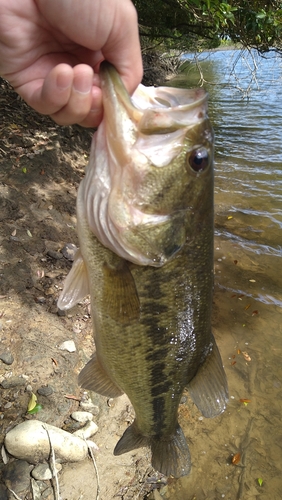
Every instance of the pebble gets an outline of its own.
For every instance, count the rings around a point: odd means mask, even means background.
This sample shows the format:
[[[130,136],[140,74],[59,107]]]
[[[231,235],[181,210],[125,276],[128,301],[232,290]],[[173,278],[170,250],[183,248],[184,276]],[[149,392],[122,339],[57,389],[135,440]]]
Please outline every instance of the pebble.
[[[38,388],[37,392],[38,394],[46,397],[52,395],[54,391],[53,388],[47,385],[48,386],[43,386],[39,388]]]
[[[0,360],[2,360],[4,364],[11,365],[13,363],[14,359],[13,355],[8,351],[0,354]]]
[[[47,255],[54,259],[59,260],[63,258],[63,254],[61,252],[57,252],[52,250],[48,250],[47,253]]]
[[[61,251],[64,257],[69,260],[72,261],[74,260],[75,254],[78,248],[74,244],[70,243],[69,243],[65,245]]]
[[[51,470],[48,464],[39,464],[35,466],[36,467],[32,470],[31,474],[34,479],[43,481],[52,479],[53,475]],[[58,463],[59,464],[55,464],[57,472],[61,471],[62,467],[62,465]]]
[[[87,440],[86,442],[89,448],[93,449],[91,450],[99,451],[99,448],[97,444],[90,440]]]
[[[6,487],[14,491],[20,498],[24,498],[30,490],[30,472],[32,467],[27,461],[21,460],[16,460],[7,464],[3,470],[2,477],[4,483]]]
[[[31,482],[32,496],[33,500],[41,500],[41,493],[40,488],[38,482],[31,478]]]
[[[5,485],[0,483],[0,499],[3,500],[9,500],[8,491]]]
[[[98,406],[93,404],[91,401],[87,401],[83,402],[81,401],[79,406],[84,410],[88,412],[90,412],[94,415],[98,415],[99,413],[99,408]]]
[[[76,347],[74,341],[70,340],[63,342],[59,347],[60,350],[65,350],[69,352],[74,352],[76,351]]]
[[[88,439],[95,434],[98,430],[98,426],[92,421],[88,421],[88,423],[82,428],[74,432],[73,435],[74,435],[83,439]]]
[[[26,380],[23,378],[19,376],[13,376],[15,377],[11,377],[2,381],[0,385],[5,389],[8,389],[13,387],[22,386],[26,384]]]
[[[85,411],[76,411],[71,414],[71,418],[78,422],[82,424],[86,424],[88,421],[92,421],[93,417],[93,414],[89,412]]]
[[[40,297],[36,297],[35,301],[40,304],[42,304],[46,303],[46,298],[43,296],[38,296]]]
[[[50,452],[50,447],[49,436],[54,449],[55,457],[65,462],[79,461],[85,459],[88,454],[87,446],[84,440],[61,429],[37,420],[27,420],[16,426],[6,434],[4,443],[7,451],[13,456],[20,459],[25,460],[33,464],[37,464],[39,462],[49,458]]]
[[[54,494],[53,489],[49,487],[50,488],[48,488],[42,492],[41,496],[41,500],[45,500],[43,499],[49,500],[53,500],[54,496]]]

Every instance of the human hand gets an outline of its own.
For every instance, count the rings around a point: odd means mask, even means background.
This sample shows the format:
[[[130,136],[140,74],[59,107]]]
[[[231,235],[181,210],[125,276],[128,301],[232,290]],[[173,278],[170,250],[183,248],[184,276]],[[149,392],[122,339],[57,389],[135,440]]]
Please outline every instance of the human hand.
[[[102,118],[102,97],[98,72],[100,63],[105,59],[112,63],[119,73],[129,93],[133,92],[142,79],[142,63],[138,32],[137,15],[131,0],[0,0],[0,75],[9,81],[19,95],[32,107],[41,113],[50,115],[58,124],[67,125],[75,123],[93,127],[97,126]]]

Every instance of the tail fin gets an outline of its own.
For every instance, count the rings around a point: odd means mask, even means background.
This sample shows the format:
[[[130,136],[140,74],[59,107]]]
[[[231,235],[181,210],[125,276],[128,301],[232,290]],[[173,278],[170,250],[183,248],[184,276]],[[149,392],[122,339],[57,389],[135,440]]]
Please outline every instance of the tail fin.
[[[119,455],[143,446],[151,446],[152,454],[152,466],[158,471],[167,476],[180,477],[189,474],[191,467],[191,461],[189,449],[181,427],[178,425],[174,435],[168,437],[150,438],[142,436],[134,422],[131,426],[128,427],[114,449],[114,455]]]
[[[189,449],[181,427],[178,424],[174,435],[166,439],[164,438],[154,438],[151,443],[152,455],[152,466],[161,473],[167,476],[171,475],[177,478],[189,474],[191,467],[191,461]]]

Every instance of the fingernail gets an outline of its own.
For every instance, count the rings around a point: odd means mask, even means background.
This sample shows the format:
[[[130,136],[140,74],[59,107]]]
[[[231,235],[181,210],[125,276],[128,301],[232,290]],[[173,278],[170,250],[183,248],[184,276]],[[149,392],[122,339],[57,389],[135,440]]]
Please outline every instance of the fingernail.
[[[82,78],[74,79],[73,86],[75,91],[82,94],[87,94],[91,91],[92,85],[92,77],[84,76],[86,77]]]
[[[69,88],[70,86],[70,76],[67,74],[62,73],[57,76],[57,81],[56,79],[57,87],[61,90],[65,90]]]

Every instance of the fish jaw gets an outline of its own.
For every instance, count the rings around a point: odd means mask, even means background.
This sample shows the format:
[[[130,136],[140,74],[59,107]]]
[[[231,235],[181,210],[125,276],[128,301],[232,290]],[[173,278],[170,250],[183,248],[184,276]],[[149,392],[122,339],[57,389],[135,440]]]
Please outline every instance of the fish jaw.
[[[102,244],[123,258],[137,264],[159,267],[172,259],[185,243],[185,232],[183,228],[187,215],[194,203],[194,185],[202,182],[200,177],[206,177],[212,169],[213,153],[212,143],[213,133],[206,115],[207,97],[203,89],[190,90],[165,88],[156,89],[140,86],[131,100],[114,68],[107,63],[101,67],[101,77],[104,108],[104,119],[94,137],[89,163],[84,181],[86,209],[89,226]],[[196,172],[191,169],[189,159],[199,148],[205,148],[208,159],[206,167],[207,172]],[[171,241],[175,241],[175,245],[171,246]]]

